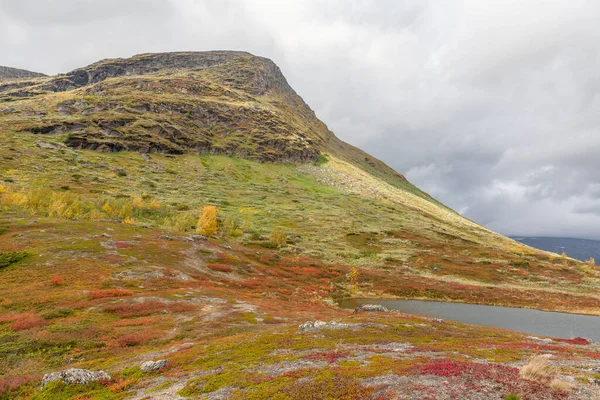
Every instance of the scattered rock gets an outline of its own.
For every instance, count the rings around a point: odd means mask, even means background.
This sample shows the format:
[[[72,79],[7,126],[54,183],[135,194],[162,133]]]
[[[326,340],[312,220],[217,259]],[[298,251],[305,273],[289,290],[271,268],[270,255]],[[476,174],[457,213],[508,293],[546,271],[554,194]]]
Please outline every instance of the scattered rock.
[[[83,369],[72,368],[62,371],[45,374],[42,380],[42,387],[51,382],[62,380],[66,385],[75,384],[82,384],[84,385],[95,381],[104,380],[110,380],[111,378],[105,371],[91,371]]]
[[[325,322],[317,320],[313,322],[312,321],[308,321],[300,325],[299,326],[300,330],[305,331],[317,330],[325,328],[334,330],[343,329],[360,329],[364,327],[364,324],[339,323],[335,321]]]
[[[60,149],[61,147],[60,145],[53,143],[45,142],[41,141],[36,143],[36,146],[41,148],[48,149]]]
[[[540,343],[548,344],[553,342],[553,340],[549,338],[541,338],[534,336],[528,336],[527,339]]]
[[[364,304],[355,308],[354,313],[363,312],[389,312],[389,311],[386,307],[382,305],[368,304]]]
[[[327,325],[327,323],[322,321],[316,320],[318,321],[311,322],[313,321],[308,321],[300,325],[299,326],[300,330],[306,330],[319,329]]]
[[[143,363],[139,368],[143,371],[153,371],[158,370],[165,367],[170,364],[170,360],[159,360],[155,361],[147,361]]]
[[[104,233],[100,236],[107,238],[112,238],[112,236],[106,233]]]

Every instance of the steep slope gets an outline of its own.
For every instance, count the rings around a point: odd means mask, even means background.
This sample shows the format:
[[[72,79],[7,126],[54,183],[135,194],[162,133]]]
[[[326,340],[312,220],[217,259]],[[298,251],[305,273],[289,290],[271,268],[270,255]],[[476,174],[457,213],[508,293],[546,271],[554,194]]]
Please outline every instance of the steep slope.
[[[466,282],[520,284],[539,287],[556,278],[552,255],[524,246],[465,219],[428,196],[382,162],[335,137],[288,84],[278,67],[270,60],[241,52],[216,51],[212,52],[144,54],[127,59],[107,59],[64,75],[38,78],[16,88],[0,88],[0,122],[2,126],[4,157],[0,162],[8,191],[26,196],[25,208],[42,214],[90,219],[115,218],[188,231],[194,227],[198,207],[212,203],[219,207],[221,221],[238,228],[242,235],[237,241],[268,241],[269,232],[279,227],[287,229],[295,253],[315,256],[334,262],[373,267],[382,265],[410,276],[417,274],[442,283],[452,277]],[[571,284],[586,272],[561,272],[569,278],[555,282],[554,289],[595,292],[594,280],[575,287]],[[400,288],[392,290],[397,296],[412,293],[412,297],[448,297],[445,293]],[[141,196],[156,199],[157,213],[143,212],[132,202]],[[75,202],[78,208],[54,211],[51,196],[63,196],[66,202]],[[218,159],[214,155],[242,157],[249,161],[228,158]],[[128,177],[114,180],[114,170]],[[39,190],[49,191],[38,202]]]
[[[30,116],[18,115],[14,129],[42,134],[70,133],[66,143],[69,147],[104,151],[131,151],[179,154],[187,152],[206,154],[228,154],[262,161],[291,162],[315,161],[320,153],[331,153],[372,172],[391,183],[426,196],[383,163],[336,138],[288,84],[278,67],[270,60],[241,52],[216,52],[144,54],[128,59],[105,60],[63,75],[42,80],[26,87],[0,87],[0,99],[7,101],[31,97],[45,99],[25,112]]]

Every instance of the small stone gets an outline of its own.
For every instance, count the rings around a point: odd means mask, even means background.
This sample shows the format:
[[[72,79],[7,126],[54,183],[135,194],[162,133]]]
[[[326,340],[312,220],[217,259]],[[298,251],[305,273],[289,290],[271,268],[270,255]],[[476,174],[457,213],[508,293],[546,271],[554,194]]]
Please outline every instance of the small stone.
[[[354,313],[363,312],[387,312],[389,311],[386,307],[382,305],[368,304],[364,304],[355,308]]]
[[[112,236],[106,233],[104,233],[100,236],[107,238],[111,238]]]
[[[66,385],[76,384],[80,384],[84,385],[95,381],[104,380],[111,380],[111,378],[105,371],[91,371],[83,369],[72,368],[62,371],[45,374],[42,380],[42,387],[51,382],[62,380]]]
[[[38,147],[46,149],[57,149],[61,148],[61,146],[57,144],[45,142],[37,142],[36,145]]]
[[[300,330],[306,330],[319,329],[324,327],[328,325],[328,323],[321,321],[318,320],[313,322],[312,321],[308,321],[300,325],[299,326]]]
[[[147,361],[143,363],[140,367],[141,371],[153,371],[158,370],[167,366],[170,364],[170,360],[159,360],[155,361]]]

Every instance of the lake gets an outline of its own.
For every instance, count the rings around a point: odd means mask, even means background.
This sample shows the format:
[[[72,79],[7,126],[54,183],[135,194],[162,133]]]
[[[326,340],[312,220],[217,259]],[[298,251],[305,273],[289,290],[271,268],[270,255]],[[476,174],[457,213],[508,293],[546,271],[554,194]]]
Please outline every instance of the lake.
[[[340,307],[350,309],[362,304],[380,304],[391,310],[396,310],[406,313],[426,315],[438,318],[473,324],[496,327],[531,334],[564,338],[583,337],[600,343],[600,317],[525,309],[505,307],[443,302],[393,299],[348,299],[340,302]]]

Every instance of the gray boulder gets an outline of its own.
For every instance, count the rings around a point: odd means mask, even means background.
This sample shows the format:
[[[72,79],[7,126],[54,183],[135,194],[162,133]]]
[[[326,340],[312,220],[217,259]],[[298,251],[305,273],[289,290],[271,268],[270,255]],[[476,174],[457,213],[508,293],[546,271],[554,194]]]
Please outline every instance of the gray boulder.
[[[386,307],[382,305],[368,304],[364,304],[355,308],[354,313],[363,312],[387,312],[389,311]]]
[[[63,371],[45,374],[42,380],[42,387],[51,382],[62,380],[64,383],[69,385],[74,384],[82,384],[84,385],[95,381],[104,380],[110,380],[111,378],[105,371],[91,371],[84,369],[71,368]]]
[[[170,360],[158,360],[156,361],[147,361],[143,363],[140,367],[141,371],[153,371],[158,370],[170,364]]]
[[[323,327],[327,325],[327,323],[322,321],[316,320],[318,321],[311,322],[313,321],[308,321],[300,325],[299,326],[300,330],[307,330],[318,329]]]

